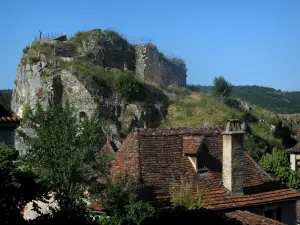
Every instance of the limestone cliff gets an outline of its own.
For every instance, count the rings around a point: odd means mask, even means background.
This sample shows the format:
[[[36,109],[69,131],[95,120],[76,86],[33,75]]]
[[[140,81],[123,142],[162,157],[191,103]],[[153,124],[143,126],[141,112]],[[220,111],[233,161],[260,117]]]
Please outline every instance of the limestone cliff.
[[[162,88],[147,81],[159,83],[163,87],[170,84],[185,85],[186,69],[183,61],[178,61],[173,65],[172,59],[167,59],[152,45],[132,45],[115,32],[108,30],[94,30],[87,32],[81,32],[66,41],[52,40],[40,40],[23,49],[24,54],[17,68],[16,77],[11,106],[18,116],[22,117],[28,107],[33,108],[38,100],[43,107],[64,103],[68,101],[73,105],[78,116],[89,116],[98,109],[101,116],[110,122],[104,131],[119,138],[121,134],[125,134],[134,127],[141,127],[147,122],[149,126],[154,127],[160,125],[164,117],[165,110],[168,104],[168,93]],[[133,74],[143,87],[143,92],[129,101],[121,98],[116,92],[115,82],[121,75]],[[161,61],[157,61],[158,56]]]

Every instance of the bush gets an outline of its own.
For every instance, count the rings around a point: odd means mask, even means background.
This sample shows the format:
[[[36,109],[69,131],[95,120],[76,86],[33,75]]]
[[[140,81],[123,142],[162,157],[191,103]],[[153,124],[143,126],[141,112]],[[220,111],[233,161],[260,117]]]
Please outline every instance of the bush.
[[[52,75],[48,72],[44,72],[43,75],[43,77],[48,78],[46,77],[50,77]]]
[[[288,154],[285,150],[274,148],[271,154],[268,154],[262,157],[260,164],[263,168],[265,170],[270,173],[274,175],[278,181],[285,185],[286,185],[290,188],[296,189],[299,190],[300,188],[300,174],[292,170],[291,170],[289,161]]]
[[[31,47],[31,48],[37,52],[45,53],[45,54],[49,55],[52,51],[54,47],[54,45],[49,43],[34,42]]]
[[[23,105],[22,119],[22,123],[26,123],[29,118],[31,114],[31,109],[29,104],[27,103]]]
[[[170,183],[169,191],[171,198],[172,205],[178,207],[183,207],[189,210],[193,210],[201,208],[203,203],[203,197],[204,193],[198,185],[197,184],[195,189],[195,187],[191,182],[185,179],[181,178],[179,183],[174,180]]]
[[[31,62],[32,63],[36,63],[40,61],[41,60],[40,56],[30,56],[29,59]]]
[[[23,54],[29,53],[28,52],[30,48],[30,46],[25,46],[27,47],[23,48]]]
[[[141,224],[145,218],[150,217],[154,214],[154,209],[149,203],[142,201],[139,195],[141,190],[144,186],[139,183],[129,176],[125,175],[117,178],[115,182],[110,182],[104,192],[101,193],[101,200],[104,207],[107,210],[112,214],[115,220],[119,221],[119,224],[122,224],[122,222],[129,222],[131,221],[137,224]]]
[[[141,86],[140,84],[134,76],[133,74],[124,73],[119,75],[116,81],[116,90],[119,97],[125,100],[129,101],[133,99],[135,95],[136,95],[140,92],[141,88]]]

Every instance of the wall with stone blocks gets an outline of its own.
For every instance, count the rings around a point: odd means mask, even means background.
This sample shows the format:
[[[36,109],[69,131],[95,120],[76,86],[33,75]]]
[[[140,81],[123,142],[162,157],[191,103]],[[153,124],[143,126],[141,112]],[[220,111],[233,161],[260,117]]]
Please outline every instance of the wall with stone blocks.
[[[156,46],[151,44],[146,44],[144,45],[135,45],[136,53],[136,65],[135,72],[136,70],[136,75],[146,80],[158,83],[162,86],[167,86],[173,84],[181,86],[186,86],[186,66],[183,60],[175,58],[168,58],[163,55],[163,53],[159,52]]]

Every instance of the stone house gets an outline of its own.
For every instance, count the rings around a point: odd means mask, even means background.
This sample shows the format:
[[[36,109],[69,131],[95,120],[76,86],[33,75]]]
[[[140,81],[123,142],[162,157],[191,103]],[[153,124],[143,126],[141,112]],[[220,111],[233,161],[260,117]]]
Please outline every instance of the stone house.
[[[16,128],[20,125],[20,120],[17,115],[12,112],[5,101],[4,97],[3,97],[0,92],[0,142],[4,142],[6,145],[14,147],[14,132]]]
[[[204,192],[203,207],[209,209],[224,213],[228,216],[239,219],[244,224],[296,224],[296,202],[300,197],[300,193],[282,186],[272,179],[245,151],[243,145],[243,139],[244,133],[238,120],[229,120],[225,129],[221,126],[197,129],[180,128],[172,129],[136,129],[129,134],[115,154],[111,170],[112,179],[123,173],[131,174],[136,179],[149,184],[150,189],[144,190],[143,196],[158,209],[172,208],[169,191],[170,182],[180,182],[181,177],[192,183],[194,187],[199,186]]]

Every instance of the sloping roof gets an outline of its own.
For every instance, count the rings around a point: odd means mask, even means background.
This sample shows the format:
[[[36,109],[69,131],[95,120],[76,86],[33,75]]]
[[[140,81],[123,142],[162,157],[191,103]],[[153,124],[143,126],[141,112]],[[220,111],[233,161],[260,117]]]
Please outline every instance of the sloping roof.
[[[287,150],[289,153],[300,153],[300,142],[298,142],[294,147]]]
[[[113,141],[110,141],[106,142],[104,146],[103,146],[101,151],[105,154],[108,155],[114,155],[117,151],[118,149],[116,145]]]
[[[297,144],[292,148],[288,149],[287,152],[292,153],[300,153],[300,127],[297,131],[296,140],[298,140]]]
[[[7,104],[4,98],[0,92],[0,123],[6,123],[4,124],[10,123],[14,123],[18,124],[20,121],[19,117],[14,113],[13,113],[7,105]]]
[[[205,194],[206,197],[204,201],[204,207],[210,209],[224,209],[241,207],[260,204],[280,201],[285,200],[291,200],[299,198],[300,194],[296,191],[291,189],[282,189],[266,192],[259,193],[240,196],[230,196],[225,190],[221,188],[213,189],[208,190]]]
[[[257,215],[248,211],[245,211],[237,210],[226,214],[229,218],[231,218],[235,219],[239,221],[244,225],[282,225],[284,224],[275,220],[270,219],[263,216]]]
[[[190,136],[186,137],[183,137],[183,154],[186,155],[196,155],[197,152],[199,148],[201,148],[204,143],[205,138],[204,136],[200,136],[192,137],[194,136]]]
[[[212,128],[192,129],[185,128],[179,129],[138,129],[132,132],[125,140],[116,155],[112,165],[112,176],[115,177],[123,172],[133,175],[134,177],[150,184],[151,188],[145,196],[147,200],[159,205],[159,207],[170,206],[169,197],[169,185],[172,180],[179,181],[182,176],[197,186],[198,184],[202,189],[206,190],[207,198],[211,200],[210,202],[206,201],[206,207],[216,209],[231,208],[256,204],[261,204],[275,201],[279,201],[300,198],[300,194],[295,191],[287,189],[283,189],[277,190],[276,184],[246,152],[244,155],[244,196],[230,196],[224,189],[220,188],[222,183],[222,135],[223,127],[216,127]],[[200,176],[194,169],[187,156],[183,156],[183,152],[187,151],[184,147],[188,146],[188,151],[192,152],[200,143],[204,136],[209,150],[209,156],[207,160],[208,176]],[[195,140],[196,144],[192,146],[186,144],[186,140]],[[265,192],[261,195],[256,193]]]

